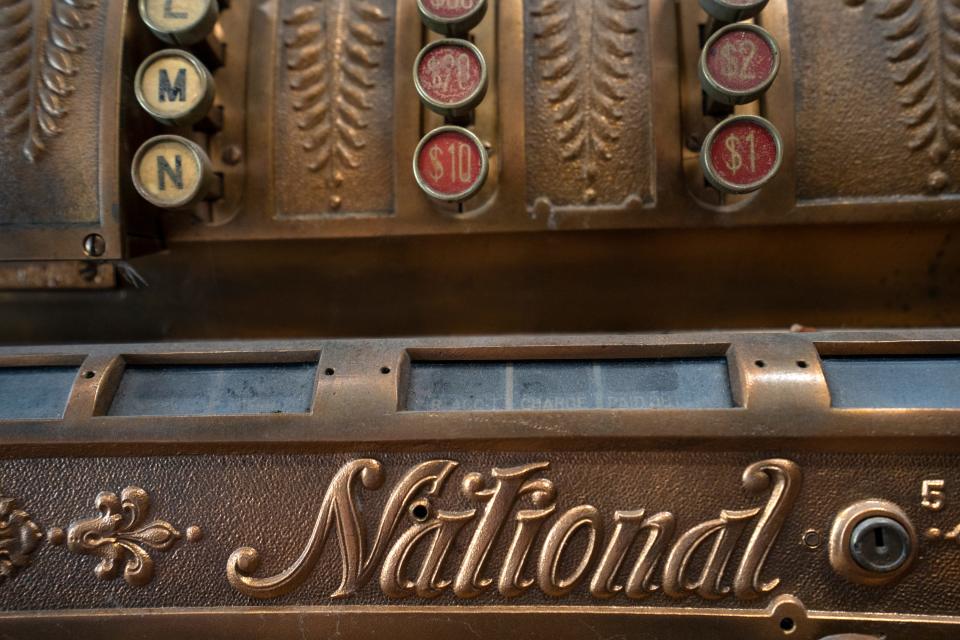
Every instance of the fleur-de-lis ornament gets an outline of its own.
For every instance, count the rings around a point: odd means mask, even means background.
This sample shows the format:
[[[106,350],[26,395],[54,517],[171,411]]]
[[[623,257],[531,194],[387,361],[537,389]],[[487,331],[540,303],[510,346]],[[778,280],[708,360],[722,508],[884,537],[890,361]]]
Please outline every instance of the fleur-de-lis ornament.
[[[119,497],[113,492],[102,492],[95,498],[95,505],[103,516],[77,522],[71,525],[67,532],[67,542],[69,550],[75,553],[98,556],[102,559],[93,572],[98,578],[105,580],[117,578],[123,565],[123,579],[132,586],[143,586],[150,582],[154,573],[154,562],[146,548],[164,552],[169,551],[182,536],[169,522],[158,519],[144,525],[150,510],[150,498],[148,493],[139,487],[126,487]]]
[[[15,499],[0,496],[0,581],[13,577],[18,570],[28,565],[30,561],[30,555],[35,551],[43,536],[42,532],[25,511],[16,508]]]

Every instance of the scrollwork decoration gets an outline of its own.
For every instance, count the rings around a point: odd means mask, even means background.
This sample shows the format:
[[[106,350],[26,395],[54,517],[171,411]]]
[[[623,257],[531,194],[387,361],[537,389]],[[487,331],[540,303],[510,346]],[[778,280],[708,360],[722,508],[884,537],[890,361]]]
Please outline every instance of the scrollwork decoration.
[[[154,562],[146,548],[164,552],[169,551],[181,537],[180,532],[165,520],[156,520],[146,523],[150,510],[150,498],[148,493],[139,487],[126,487],[119,497],[113,492],[102,492],[95,498],[95,506],[101,512],[102,516],[73,523],[67,531],[67,542],[70,552],[101,557],[101,561],[94,570],[95,575],[103,581],[118,577],[123,566],[123,579],[131,586],[143,586],[150,582],[154,573]]]
[[[27,512],[18,509],[14,499],[6,497],[0,497],[0,582],[14,577],[19,570],[29,565],[31,555],[37,548],[43,536],[40,527],[33,522]]]

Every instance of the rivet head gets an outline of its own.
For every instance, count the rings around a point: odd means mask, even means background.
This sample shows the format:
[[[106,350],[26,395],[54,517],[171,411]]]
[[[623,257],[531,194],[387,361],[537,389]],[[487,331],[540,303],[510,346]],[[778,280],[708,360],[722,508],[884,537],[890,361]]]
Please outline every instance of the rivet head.
[[[59,527],[52,527],[47,533],[47,537],[50,543],[57,546],[64,544],[66,537],[65,533],[63,529]]]
[[[90,257],[99,257],[104,255],[106,251],[106,241],[100,234],[90,234],[84,238],[83,245],[84,254]]]
[[[186,530],[186,538],[188,541],[193,543],[198,542],[203,539],[203,531],[201,527],[197,525],[190,525]]]

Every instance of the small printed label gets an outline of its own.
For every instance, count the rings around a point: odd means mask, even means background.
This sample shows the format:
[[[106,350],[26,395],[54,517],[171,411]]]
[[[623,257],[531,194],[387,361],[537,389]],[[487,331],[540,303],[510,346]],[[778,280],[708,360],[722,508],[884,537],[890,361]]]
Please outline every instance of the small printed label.
[[[157,57],[150,61],[140,76],[140,95],[145,107],[152,113],[161,117],[174,119],[182,117],[194,110],[204,98],[208,90],[207,79],[190,60],[180,55],[170,54]]]
[[[482,81],[482,63],[474,51],[467,47],[454,45],[440,45],[428,51],[421,59],[417,72],[420,85],[431,101],[441,106],[450,106],[462,103],[478,92]]]
[[[747,120],[736,120],[721,128],[714,137],[711,146],[707,151],[713,169],[716,175],[725,182],[740,187],[747,187],[761,182],[769,178],[776,169],[779,159],[779,151],[776,139],[770,130],[756,122]]]
[[[210,0],[146,0],[143,5],[145,17],[155,27],[173,32],[190,26],[200,21],[207,12]]]
[[[454,197],[468,192],[476,186],[483,176],[483,155],[474,140],[462,133],[455,131],[443,131],[429,139],[421,148],[420,154],[417,160],[420,177],[424,185],[435,193],[447,197]]]
[[[435,16],[443,19],[454,20],[465,17],[471,13],[484,0],[423,0],[423,6],[431,13]]]
[[[135,175],[140,187],[151,200],[160,206],[167,204],[173,205],[181,202],[198,190],[203,170],[194,154],[185,144],[169,139],[152,145],[141,154]]]
[[[748,92],[759,89],[768,83],[776,68],[775,54],[769,43],[758,33],[750,29],[734,29],[720,36],[712,45],[706,56],[707,70],[712,79],[723,89],[733,92]]]

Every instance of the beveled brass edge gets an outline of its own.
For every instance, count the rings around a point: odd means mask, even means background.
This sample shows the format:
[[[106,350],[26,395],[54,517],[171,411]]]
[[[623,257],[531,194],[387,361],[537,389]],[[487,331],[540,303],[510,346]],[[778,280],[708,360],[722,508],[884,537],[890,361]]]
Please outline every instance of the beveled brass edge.
[[[504,337],[205,343],[0,348],[0,367],[83,362],[62,420],[0,421],[0,457],[31,455],[141,455],[219,451],[305,450],[316,451],[401,450],[412,445],[459,450],[575,450],[631,447],[653,449],[801,450],[849,452],[960,452],[960,409],[832,409],[817,349],[830,354],[960,354],[960,330],[803,332],[705,333],[644,335]],[[409,362],[425,356],[434,359],[656,358],[721,356],[726,352],[736,408],[542,412],[401,412]],[[313,411],[307,414],[165,417],[119,417],[105,415],[126,364],[182,364],[308,362],[318,362]]]
[[[432,638],[460,638],[467,628],[475,637],[501,637],[505,630],[545,633],[552,637],[582,637],[584,630],[620,632],[632,625],[639,631],[681,632],[712,632],[711,638],[727,638],[748,632],[752,638],[778,638],[805,639],[843,633],[924,633],[923,638],[953,638],[960,619],[941,616],[806,611],[800,602],[785,595],[764,609],[735,610],[731,609],[553,606],[490,606],[468,607],[374,606],[266,608],[262,607],[177,609],[73,610],[0,613],[0,620],[7,638],[36,637],[43,632],[86,632],[85,637],[98,638],[113,637],[121,629],[124,637],[166,638],[175,630],[189,631],[191,637],[226,638],[307,637],[303,634],[338,633],[347,638],[388,633],[392,638],[422,637],[422,625],[398,624],[404,621],[429,621]],[[788,637],[780,627],[780,620],[788,615],[797,625]]]

